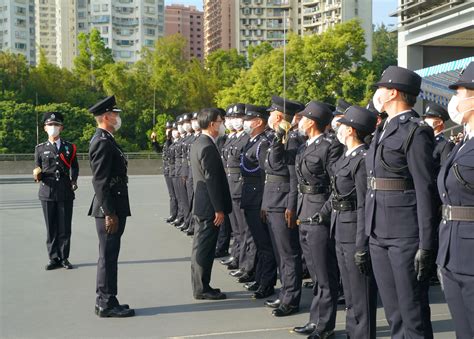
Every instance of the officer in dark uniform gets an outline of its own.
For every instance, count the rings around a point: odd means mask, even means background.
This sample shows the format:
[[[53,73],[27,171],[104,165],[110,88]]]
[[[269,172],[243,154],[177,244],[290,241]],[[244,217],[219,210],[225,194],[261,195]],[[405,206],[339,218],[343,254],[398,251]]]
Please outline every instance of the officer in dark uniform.
[[[173,225],[179,221],[179,215],[180,209],[178,205],[178,196],[176,186],[176,172],[175,168],[176,162],[176,157],[175,159],[176,151],[175,153],[176,142],[179,137],[179,133],[177,129],[177,125],[176,122],[172,122],[170,143],[167,150],[168,167],[169,167],[168,171],[173,193],[176,200],[176,205],[175,218],[168,222]]]
[[[170,160],[169,149],[172,142],[172,121],[167,121],[165,127],[166,128],[165,133],[166,139],[161,151],[163,164],[163,173],[167,187],[168,192],[170,200],[170,215],[164,220],[168,223],[176,219],[177,213],[177,201],[171,177],[170,176],[170,166],[169,162]],[[156,134],[154,131],[151,135],[152,142],[152,146],[156,153],[160,153],[160,147],[156,139]]]
[[[35,163],[34,176],[36,181],[40,182],[39,189],[39,194],[47,229],[47,238],[46,242],[49,258],[49,262],[44,269],[49,270],[62,266],[67,269],[74,268],[68,260],[70,249],[71,227],[73,208],[74,192],[77,188],[77,181],[79,170],[76,154],[76,145],[60,139],[60,133],[63,128],[63,115],[58,112],[48,112],[43,115],[44,129],[48,134],[48,141],[37,145],[35,149]]]
[[[341,98],[340,97],[337,101],[335,109],[333,112],[333,118],[331,122],[331,128],[333,133],[335,134],[339,125],[340,125],[339,120],[343,117],[345,112],[351,105],[351,104]]]
[[[345,154],[336,162],[334,175],[331,179],[332,193],[319,214],[321,224],[330,218],[330,237],[335,238],[337,259],[343,285],[346,307],[346,329],[348,336],[353,339],[370,339],[376,337],[376,319],[377,297],[375,280],[371,271],[370,260],[363,257],[364,262],[360,264],[359,255],[368,255],[368,238],[365,234],[365,199],[367,188],[367,177],[365,165],[365,156],[368,148],[363,139],[375,131],[376,123],[376,115],[366,109],[356,106],[351,106],[346,111],[345,115],[338,121],[337,136],[340,142],[345,145]]]
[[[89,158],[93,177],[92,182],[95,194],[90,207],[88,215],[95,217],[96,228],[99,240],[99,258],[97,266],[96,305],[95,310],[98,317],[129,317],[135,315],[134,310],[127,305],[120,305],[116,297],[117,293],[117,263],[120,250],[121,238],[125,228],[127,217],[131,215],[128,194],[127,161],[120,146],[117,144],[113,135],[121,126],[120,110],[116,108],[115,96],[110,96],[88,109],[95,116],[98,126],[97,130],[90,142],[89,149]]]
[[[441,106],[435,103],[428,103],[424,112],[423,117],[424,121],[431,127],[433,128],[435,137],[435,145],[433,155],[434,160],[436,168],[435,174],[437,175],[439,172],[439,168],[443,165],[452,149],[456,146],[444,135],[443,131],[445,128],[445,122],[449,120],[449,115],[447,111]]]
[[[441,270],[444,293],[452,316],[457,339],[474,338],[474,262],[471,257],[474,246],[474,62],[471,62],[454,84],[450,85],[449,88],[457,91],[448,104],[448,111],[451,119],[457,124],[466,124],[470,131],[461,142],[457,144],[442,167],[437,180],[438,188],[443,205],[443,219],[439,227],[439,248],[437,262]]]
[[[266,218],[269,228],[273,247],[279,268],[281,285],[279,296],[276,300],[268,300],[264,305],[275,309],[272,314],[278,317],[287,316],[299,311],[299,305],[301,297],[302,272],[301,253],[298,229],[296,223],[297,187],[297,178],[295,170],[295,158],[299,144],[293,141],[291,145],[288,144],[288,131],[291,126],[290,121],[295,114],[303,110],[305,106],[301,103],[273,95],[268,124],[275,132],[275,137],[266,153],[264,167],[266,174],[262,206],[262,210],[266,212]]]
[[[249,136],[249,140],[243,150],[240,164],[242,177],[243,181],[241,203],[241,208],[244,209],[245,217],[257,249],[257,262],[255,276],[255,280],[259,286],[252,298],[259,299],[266,298],[274,293],[274,287],[276,280],[277,266],[268,227],[265,220],[266,216],[261,211],[262,202],[265,180],[265,174],[263,166],[265,159],[266,152],[270,143],[265,132],[268,116],[267,107],[245,104],[245,113],[244,130]]]
[[[187,209],[185,212],[184,223],[177,228],[186,233],[192,218],[191,207],[192,192],[190,192],[190,188],[192,191],[192,182],[189,181],[189,178],[191,170],[189,158],[189,154],[192,142],[194,141],[194,132],[191,125],[192,113],[187,113],[183,115],[183,129],[185,133],[182,143],[182,172],[181,174],[183,182],[184,189],[186,196],[182,199],[187,201]]]
[[[175,171],[174,182],[175,192],[177,193],[178,207],[178,216],[172,224],[178,228],[184,226],[186,216],[189,209],[187,194],[186,190],[185,181],[183,181],[183,144],[184,138],[186,134],[183,127],[183,118],[184,114],[177,116],[177,131],[179,132],[178,137],[175,141],[173,148],[175,152]]]
[[[301,222],[299,227],[300,235],[300,242],[309,272],[315,285],[313,291],[314,295],[310,310],[310,320],[306,325],[294,328],[294,332],[302,334],[308,334],[310,338],[327,338],[334,334],[339,281],[337,269],[337,263],[334,240],[330,239],[329,226],[312,219],[315,213],[320,211],[330,194],[330,177],[334,174],[333,169],[335,163],[343,151],[342,145],[324,134],[325,129],[332,119],[332,112],[326,104],[312,100],[301,113],[302,118],[298,125],[301,133],[307,135],[308,141],[300,146],[296,158],[296,171],[298,178],[298,217]]]
[[[380,81],[376,84],[378,88],[373,98],[375,108],[380,112],[386,111],[388,115],[386,122],[377,129],[366,157],[366,164],[368,179],[368,187],[366,199],[366,233],[370,238],[370,257],[380,294],[393,338],[433,338],[428,297],[428,280],[431,275],[434,257],[434,231],[435,227],[434,188],[433,158],[434,138],[432,129],[418,117],[412,108],[420,91],[421,78],[418,74],[402,67],[390,66],[383,73]]]

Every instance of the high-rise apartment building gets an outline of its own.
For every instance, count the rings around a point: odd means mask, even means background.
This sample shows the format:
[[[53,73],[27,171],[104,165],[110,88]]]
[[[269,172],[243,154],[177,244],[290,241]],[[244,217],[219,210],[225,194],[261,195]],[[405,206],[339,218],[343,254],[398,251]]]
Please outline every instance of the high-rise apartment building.
[[[34,0],[5,0],[0,3],[0,50],[4,51],[8,50],[14,53],[23,54],[30,64],[34,65],[36,57],[35,52],[35,8]]]
[[[204,0],[204,52],[205,56],[218,49],[228,50],[236,47],[236,4],[238,4],[240,0]]]
[[[186,38],[187,42],[187,57],[194,57],[202,60],[204,55],[204,28],[203,23],[204,17],[204,13],[200,11],[194,6],[186,6],[173,4],[165,7],[165,35],[180,34]]]
[[[140,53],[144,47],[153,48],[156,40],[164,35],[164,0],[91,0],[90,7],[90,27],[98,29],[106,46],[112,50],[113,56],[116,61],[124,61],[128,63],[136,62],[140,57]]]

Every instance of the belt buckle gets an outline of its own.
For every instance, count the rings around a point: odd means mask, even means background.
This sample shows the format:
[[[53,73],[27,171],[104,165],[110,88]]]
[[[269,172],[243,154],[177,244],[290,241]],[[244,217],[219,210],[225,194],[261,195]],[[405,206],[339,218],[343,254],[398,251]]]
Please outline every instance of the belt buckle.
[[[445,208],[444,219],[448,221],[452,219],[452,206],[450,205],[446,205]]]
[[[369,180],[369,186],[371,190],[376,190],[376,182],[375,177],[370,177]]]

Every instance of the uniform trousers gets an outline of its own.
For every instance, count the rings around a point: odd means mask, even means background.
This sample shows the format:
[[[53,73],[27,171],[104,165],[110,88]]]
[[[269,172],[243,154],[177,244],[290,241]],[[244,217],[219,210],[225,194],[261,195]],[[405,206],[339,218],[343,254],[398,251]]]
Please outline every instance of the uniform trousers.
[[[42,207],[47,231],[47,238],[46,242],[49,259],[53,260],[68,259],[70,250],[71,227],[73,208],[73,200],[59,201],[51,201],[41,200]]]
[[[178,212],[178,208],[176,194],[173,183],[172,179],[169,175],[165,175],[165,180],[167,187],[169,195],[170,218],[171,216],[173,220],[177,217]]]

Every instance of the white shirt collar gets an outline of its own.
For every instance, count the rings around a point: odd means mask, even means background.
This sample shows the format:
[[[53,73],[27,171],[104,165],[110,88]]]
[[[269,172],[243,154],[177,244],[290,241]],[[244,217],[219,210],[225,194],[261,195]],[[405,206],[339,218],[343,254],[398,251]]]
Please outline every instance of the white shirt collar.
[[[242,129],[240,132],[239,130],[236,134],[237,137],[239,137],[244,133],[245,133]]]
[[[307,140],[306,145],[309,146],[316,141],[319,137],[323,136],[323,134],[320,134],[316,136],[311,138],[312,139]]]
[[[363,146],[363,144],[359,144],[361,145],[358,145],[346,151],[345,154],[346,157],[350,155],[351,153],[355,151],[359,148]]]

